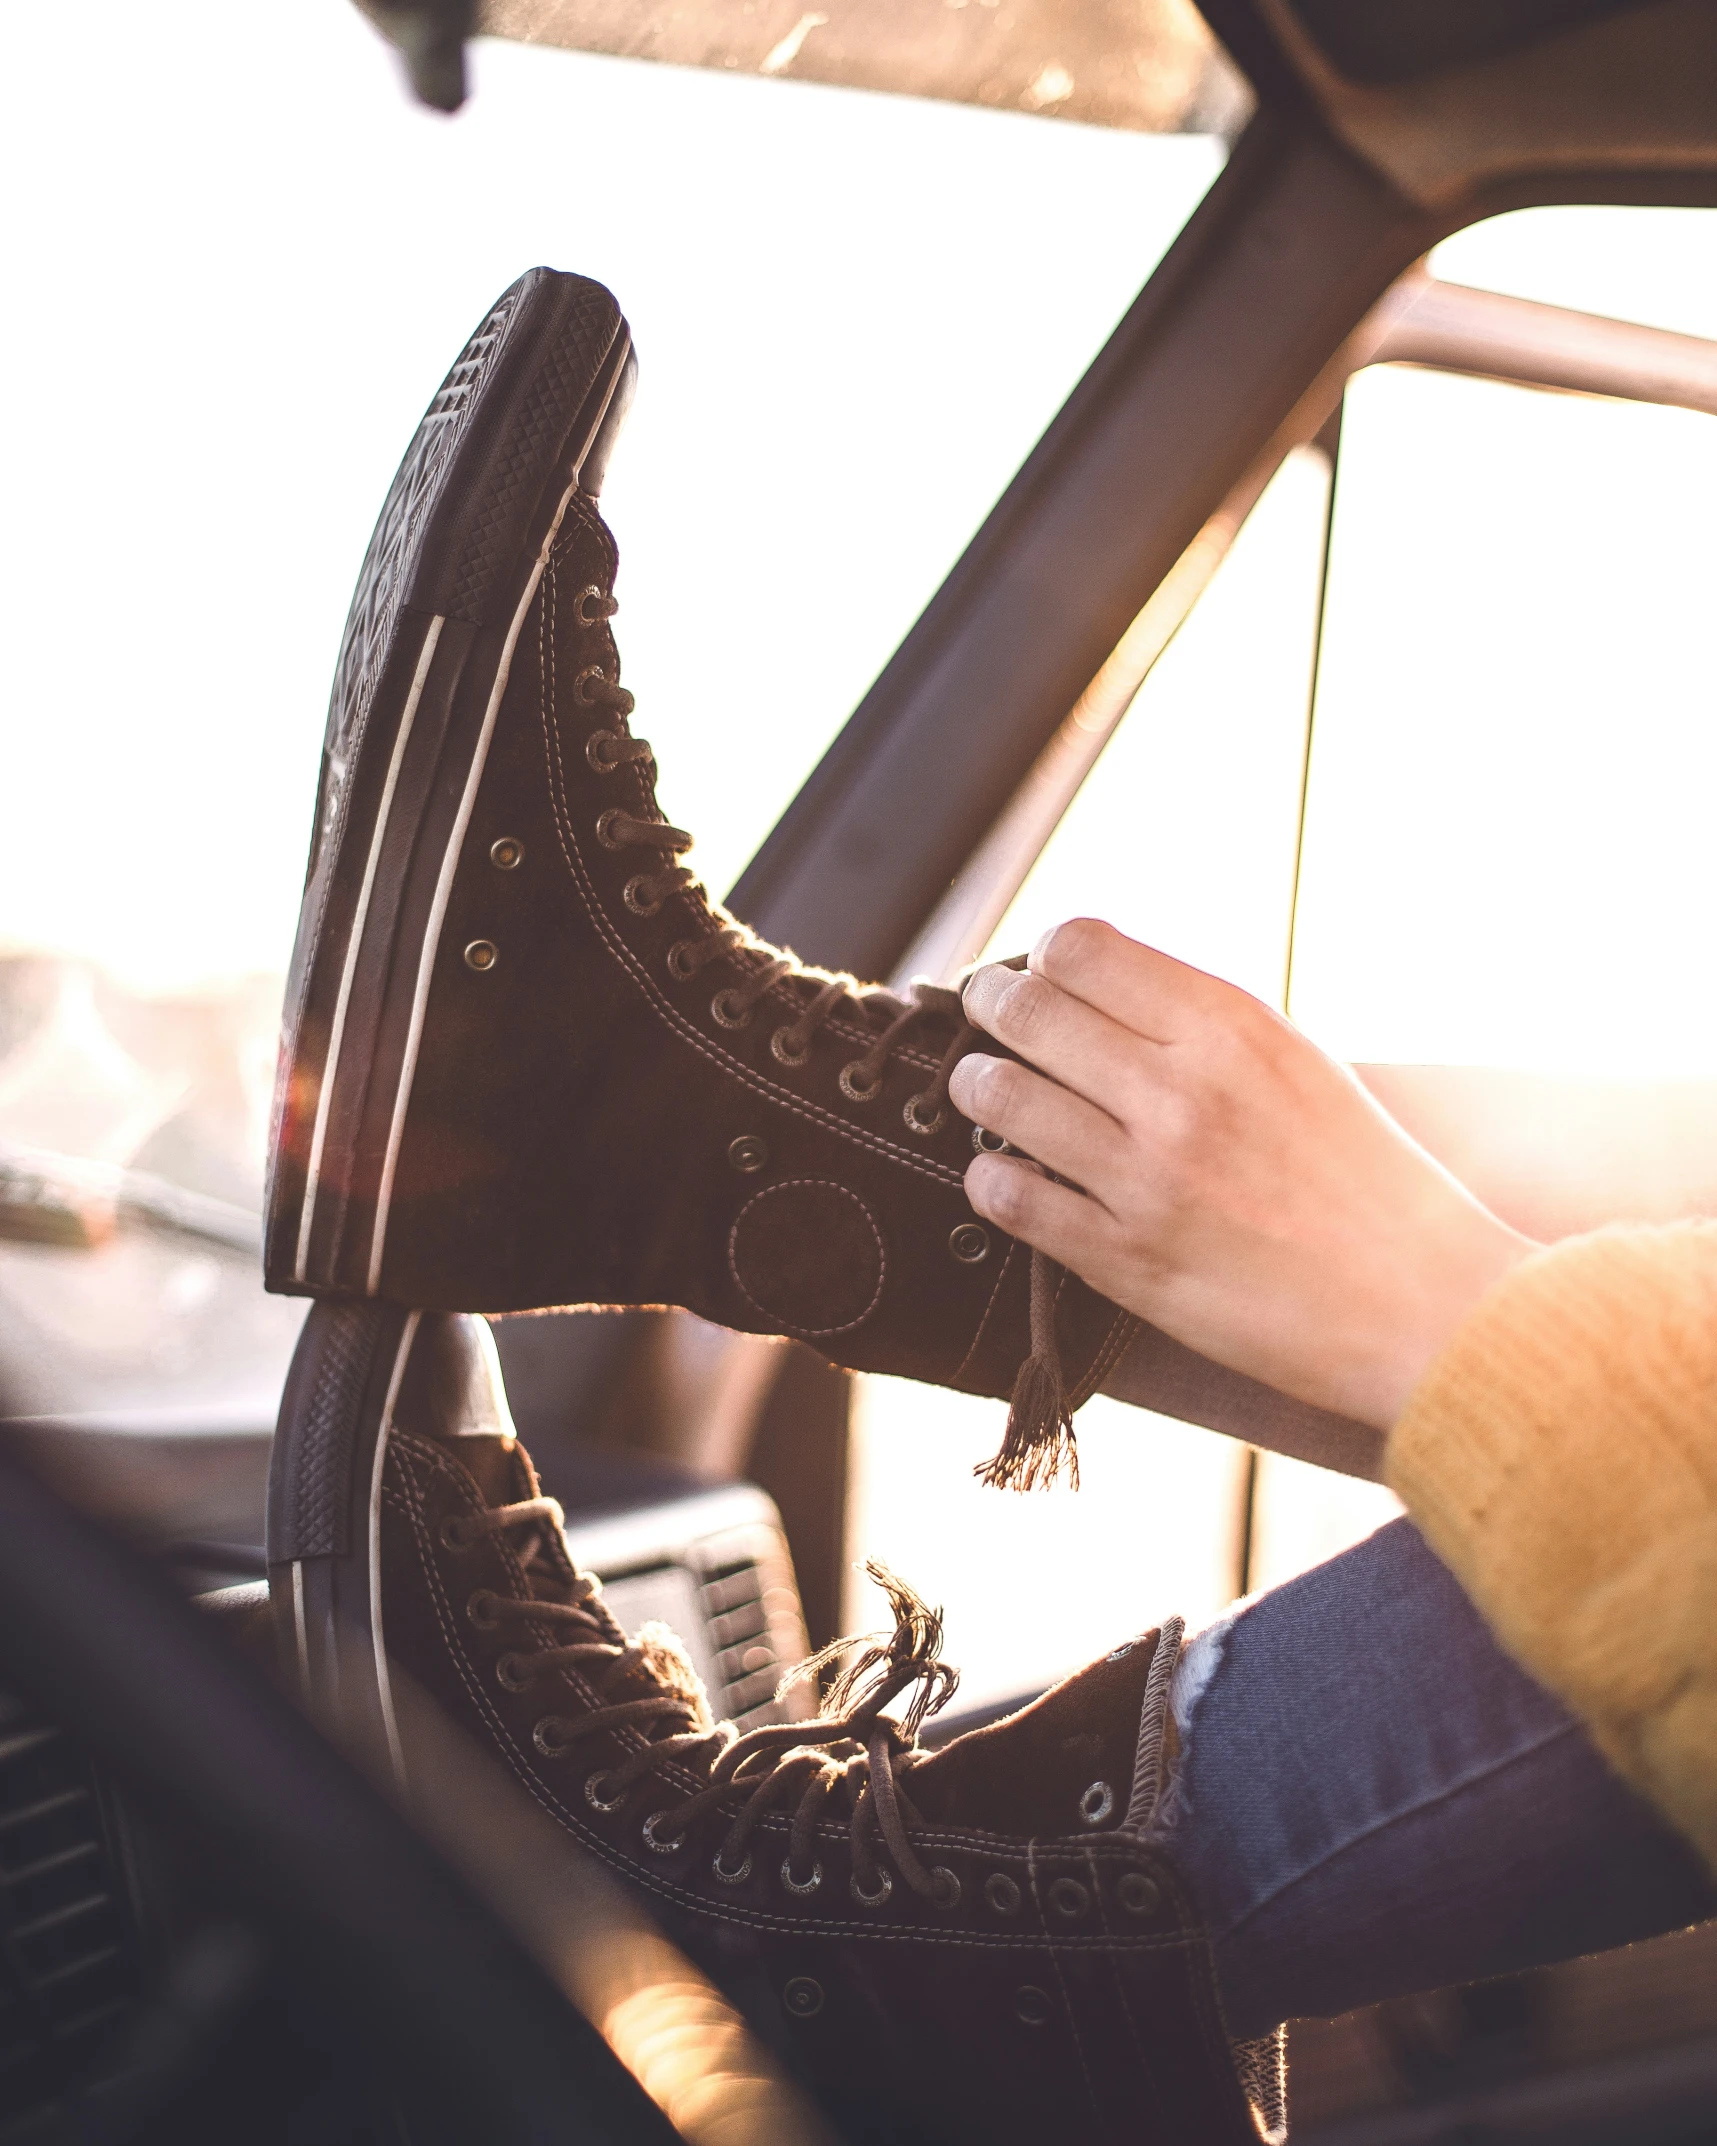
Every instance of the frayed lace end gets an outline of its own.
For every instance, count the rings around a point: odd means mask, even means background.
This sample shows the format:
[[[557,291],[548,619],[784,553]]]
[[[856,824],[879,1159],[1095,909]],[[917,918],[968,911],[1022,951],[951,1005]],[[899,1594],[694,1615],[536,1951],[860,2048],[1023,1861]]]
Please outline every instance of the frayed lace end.
[[[1042,1253],[1033,1251],[1030,1280],[1030,1353],[1016,1376],[1003,1443],[996,1455],[976,1473],[985,1486],[1026,1491],[1052,1486],[1066,1467],[1071,1487],[1078,1489],[1079,1471],[1076,1441],[1055,1330],[1055,1303],[1062,1271]]]

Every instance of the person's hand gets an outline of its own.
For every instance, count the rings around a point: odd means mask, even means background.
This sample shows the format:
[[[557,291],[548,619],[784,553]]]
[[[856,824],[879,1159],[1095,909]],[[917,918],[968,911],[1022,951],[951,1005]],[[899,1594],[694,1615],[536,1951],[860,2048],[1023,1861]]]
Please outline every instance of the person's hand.
[[[979,1154],[965,1183],[974,1211],[1069,1267],[1093,1287],[1201,1353],[1297,1397],[1385,1430],[1464,1313],[1534,1245],[1490,1214],[1374,1103],[1350,1072],[1327,1057],[1286,1020],[1243,992],[1089,919],[1056,927],[1033,950],[1028,970],[986,966],[966,986],[967,1016],[1029,1063],[972,1053],[957,1065],[950,1090],[959,1110],[1069,1184],[1014,1156]]]

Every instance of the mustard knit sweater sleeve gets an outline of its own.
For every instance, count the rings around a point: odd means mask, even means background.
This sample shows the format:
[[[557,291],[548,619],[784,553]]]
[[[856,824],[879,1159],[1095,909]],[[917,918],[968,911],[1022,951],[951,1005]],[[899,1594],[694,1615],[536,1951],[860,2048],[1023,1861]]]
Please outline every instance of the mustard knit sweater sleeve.
[[[1561,1243],[1515,1268],[1468,1317],[1417,1388],[1390,1439],[1385,1472],[1429,1542],[1458,1577],[1508,1650],[1584,1719],[1609,1759],[1681,1828],[1717,1868],[1717,1223],[1612,1229]]]

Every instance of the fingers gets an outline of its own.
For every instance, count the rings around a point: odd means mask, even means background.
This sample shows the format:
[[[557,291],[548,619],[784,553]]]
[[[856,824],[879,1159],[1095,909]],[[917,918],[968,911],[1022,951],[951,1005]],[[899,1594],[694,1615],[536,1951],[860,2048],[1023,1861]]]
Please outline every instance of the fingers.
[[[1045,1177],[1024,1161],[982,1154],[966,1169],[965,1188],[971,1207],[984,1219],[1085,1276],[1110,1264],[1117,1225],[1098,1203],[1079,1192]]]
[[[1030,954],[1029,970],[1070,997],[1098,1009],[1139,1037],[1159,1043],[1172,1043],[1205,1024],[1214,1016],[1232,1015],[1238,1006],[1254,1003],[1238,988],[1130,938],[1101,921],[1081,917],[1056,926],[1044,934]]]
[[[1054,1081],[1121,1117],[1128,1099],[1149,1076],[1150,1048],[1137,1034],[1098,1007],[1070,995],[1041,975],[994,966],[978,970],[965,988],[964,1001],[967,1018],[1005,1044]]]
[[[1054,1170],[1084,1186],[1099,1186],[1126,1165],[1128,1151],[1125,1133],[1113,1117],[1093,1103],[1018,1062],[972,1053],[958,1063],[950,1081],[950,1095],[956,1107],[981,1128],[999,1135]]]

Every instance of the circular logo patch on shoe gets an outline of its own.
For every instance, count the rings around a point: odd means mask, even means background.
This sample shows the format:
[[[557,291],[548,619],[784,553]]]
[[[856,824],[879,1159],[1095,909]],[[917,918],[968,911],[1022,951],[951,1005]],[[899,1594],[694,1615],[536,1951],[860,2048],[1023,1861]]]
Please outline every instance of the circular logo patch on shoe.
[[[864,1322],[880,1300],[886,1263],[883,1238],[866,1205],[845,1186],[823,1180],[791,1180],[762,1190],[742,1208],[730,1231],[728,1258],[731,1273],[742,1294],[764,1316],[787,1331],[811,1337],[839,1334]]]

